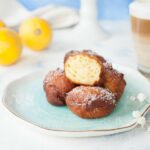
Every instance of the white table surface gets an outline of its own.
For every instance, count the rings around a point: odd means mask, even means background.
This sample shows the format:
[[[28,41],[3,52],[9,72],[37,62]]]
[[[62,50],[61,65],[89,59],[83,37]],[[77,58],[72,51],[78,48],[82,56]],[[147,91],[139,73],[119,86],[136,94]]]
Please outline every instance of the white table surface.
[[[63,150],[101,150],[99,149],[107,150],[119,150],[117,149],[126,150],[146,150],[150,149],[150,134],[145,130],[138,128],[134,129],[131,131],[114,135],[92,138],[64,138],[49,136],[32,129],[28,126],[22,124],[7,114],[1,102],[0,104],[1,106],[0,113],[0,150]],[[63,57],[66,51],[74,49],[82,48],[85,46],[77,45],[66,41],[70,41],[66,35],[67,30],[58,30],[54,32],[54,39],[53,43],[48,50],[38,53],[32,52],[27,49],[24,49],[23,55],[20,61],[15,65],[8,67],[0,67],[0,96],[2,99],[2,94],[5,87],[10,81],[23,75],[38,69],[50,68],[54,68],[61,65],[63,62]],[[93,46],[87,46],[84,48],[92,49],[106,57],[110,61],[131,67],[136,69],[136,59],[134,50],[132,44],[132,40],[130,32],[130,26],[128,22],[103,22],[103,25],[110,34],[109,38],[104,41],[97,44]]]

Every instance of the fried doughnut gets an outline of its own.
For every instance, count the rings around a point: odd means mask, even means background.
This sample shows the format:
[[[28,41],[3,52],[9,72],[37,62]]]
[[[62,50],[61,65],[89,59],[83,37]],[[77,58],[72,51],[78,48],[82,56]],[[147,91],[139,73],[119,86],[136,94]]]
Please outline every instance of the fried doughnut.
[[[105,60],[104,58],[89,50],[85,50],[81,52],[79,51],[72,51],[66,54],[65,58],[64,59],[64,66],[65,74],[68,79],[74,83],[81,85],[90,85],[90,86],[99,84],[102,82],[101,78],[103,70],[103,66],[102,63],[106,61]]]
[[[48,102],[54,105],[59,106],[65,105],[65,101],[66,93],[73,89],[75,86],[75,84],[68,80],[65,75],[63,70],[59,69],[53,71],[51,71],[48,73],[44,80],[44,85],[43,85],[46,95]]]
[[[111,92],[115,93],[116,97],[116,100],[119,100],[121,97],[124,91],[126,84],[126,82],[124,78],[124,75],[111,67],[113,66],[109,63],[105,63],[103,64],[104,66],[104,88],[106,88],[110,90]]]
[[[69,109],[75,114],[82,118],[98,118],[103,117],[110,114],[114,109],[116,105],[115,95],[113,93],[106,89],[100,87],[88,86],[79,86],[77,87],[76,87],[68,93],[67,94],[66,99],[66,103]]]

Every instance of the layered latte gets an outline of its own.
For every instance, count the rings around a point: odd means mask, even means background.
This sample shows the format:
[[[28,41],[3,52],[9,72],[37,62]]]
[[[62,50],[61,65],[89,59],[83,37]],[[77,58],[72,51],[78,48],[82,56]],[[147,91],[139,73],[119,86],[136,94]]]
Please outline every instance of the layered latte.
[[[139,69],[144,72],[149,73],[150,73],[150,2],[145,1],[135,1],[137,2],[133,2],[130,6],[131,21],[133,34],[134,39],[135,49],[137,53],[138,61],[139,65]]]

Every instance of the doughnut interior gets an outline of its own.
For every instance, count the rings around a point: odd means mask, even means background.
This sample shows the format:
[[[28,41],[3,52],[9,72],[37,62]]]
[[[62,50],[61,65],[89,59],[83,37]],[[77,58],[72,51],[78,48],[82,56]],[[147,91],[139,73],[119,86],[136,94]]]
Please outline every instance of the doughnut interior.
[[[77,84],[88,85],[93,85],[100,80],[100,75],[102,70],[102,66],[101,65],[97,60],[92,57],[90,57],[87,55],[81,54],[77,54],[79,55],[69,56],[65,63],[65,73],[68,79],[69,79],[73,82]]]

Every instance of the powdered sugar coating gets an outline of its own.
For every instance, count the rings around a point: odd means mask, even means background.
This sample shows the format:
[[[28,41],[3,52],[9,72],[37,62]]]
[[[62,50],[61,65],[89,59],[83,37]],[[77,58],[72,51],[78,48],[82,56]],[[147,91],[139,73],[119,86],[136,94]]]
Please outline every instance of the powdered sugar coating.
[[[121,97],[124,91],[126,84],[126,82],[124,78],[124,75],[115,69],[113,68],[111,64],[106,62],[107,63],[103,63],[104,69],[104,83],[103,81],[104,88],[106,88],[110,90],[112,92],[116,94],[116,97],[118,101]]]
[[[86,118],[90,119],[103,117],[110,114],[114,110],[116,106],[116,102],[114,94],[112,93],[108,90],[100,87],[84,86],[78,86],[68,93],[66,99],[66,103],[68,107],[73,113],[82,118]]]
[[[112,69],[112,64],[109,62],[104,62],[103,65],[106,69],[107,68]]]
[[[64,75],[64,71],[62,69],[58,68],[54,71],[49,71],[49,72],[46,76],[44,80],[44,83],[48,83],[54,79],[55,78],[57,77],[55,76],[60,76]]]
[[[75,84],[69,81],[66,77],[63,70],[62,70],[58,68],[57,70],[53,70],[48,73],[45,78],[43,82],[44,82],[43,88],[44,86],[44,91],[45,91],[48,102],[54,105],[60,106],[61,104],[61,106],[65,104],[65,101],[66,93],[72,90],[75,86]]]
[[[106,89],[99,87],[95,87],[83,86],[79,86],[75,88],[70,92],[69,91],[68,95],[72,94],[75,95],[75,99],[77,100],[73,101],[72,105],[88,105],[86,104],[90,105],[95,101],[102,101],[109,104],[113,104],[116,105],[115,95],[113,93]],[[84,100],[83,98],[81,102],[80,99],[84,97]],[[78,100],[79,98],[79,102]]]

